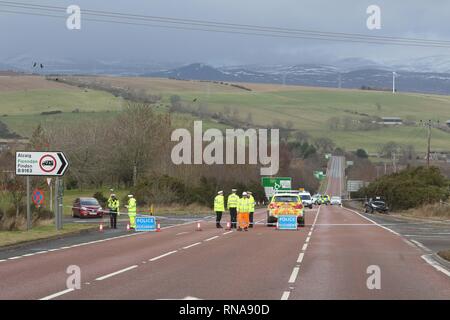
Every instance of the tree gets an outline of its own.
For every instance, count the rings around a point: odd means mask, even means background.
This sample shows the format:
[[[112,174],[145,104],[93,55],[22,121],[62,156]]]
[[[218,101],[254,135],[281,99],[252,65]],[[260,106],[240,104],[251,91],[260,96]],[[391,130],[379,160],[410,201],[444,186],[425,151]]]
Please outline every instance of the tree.
[[[314,140],[314,145],[319,152],[322,153],[328,153],[332,152],[335,148],[335,144],[334,143],[331,139],[323,137],[322,137]]]
[[[356,154],[357,157],[365,159],[369,157],[368,156],[367,152],[363,149],[359,148],[361,149],[357,149],[355,154]]]

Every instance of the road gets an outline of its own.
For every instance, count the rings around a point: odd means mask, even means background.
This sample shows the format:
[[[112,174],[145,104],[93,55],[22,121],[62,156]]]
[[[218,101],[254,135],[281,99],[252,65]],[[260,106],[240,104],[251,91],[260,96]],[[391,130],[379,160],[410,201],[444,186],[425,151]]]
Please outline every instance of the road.
[[[450,299],[450,277],[421,257],[426,253],[403,237],[353,211],[337,206],[322,206],[306,211],[306,227],[296,231],[283,231],[264,226],[265,210],[258,210],[255,216],[259,224],[247,233],[217,229],[211,219],[202,220],[202,231],[196,231],[196,222],[191,222],[165,227],[161,232],[145,233],[132,233],[68,246],[26,256],[17,256],[0,262],[0,299],[182,299],[186,298],[211,299],[387,299]],[[329,163],[327,192],[333,196],[343,193],[343,176],[344,158],[334,156]],[[71,265],[79,266],[81,271],[81,289],[67,289],[66,282],[68,275],[65,270]],[[367,284],[368,275],[367,270],[371,266],[379,266],[381,289],[368,289]]]

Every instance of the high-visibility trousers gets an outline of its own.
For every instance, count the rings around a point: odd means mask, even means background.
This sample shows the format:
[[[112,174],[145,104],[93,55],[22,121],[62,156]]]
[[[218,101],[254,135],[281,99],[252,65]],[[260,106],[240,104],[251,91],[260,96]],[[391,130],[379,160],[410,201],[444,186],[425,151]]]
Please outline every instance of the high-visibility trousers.
[[[136,228],[136,214],[129,214],[130,226],[130,228]]]
[[[238,224],[239,228],[248,228],[249,224],[249,213],[247,212],[239,212],[238,215]]]

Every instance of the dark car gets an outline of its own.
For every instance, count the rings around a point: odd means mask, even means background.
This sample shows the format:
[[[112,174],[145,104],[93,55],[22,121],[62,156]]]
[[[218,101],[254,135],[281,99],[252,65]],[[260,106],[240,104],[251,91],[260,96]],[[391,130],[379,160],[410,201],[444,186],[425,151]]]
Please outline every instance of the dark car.
[[[94,218],[99,218],[103,217],[104,212],[97,199],[86,197],[78,198],[74,201],[72,211],[72,217],[85,218],[91,217]]]
[[[374,213],[375,211],[381,213],[387,213],[389,209],[385,202],[381,199],[379,198],[375,198],[377,199],[371,199],[365,203],[364,208],[364,212],[367,213]]]

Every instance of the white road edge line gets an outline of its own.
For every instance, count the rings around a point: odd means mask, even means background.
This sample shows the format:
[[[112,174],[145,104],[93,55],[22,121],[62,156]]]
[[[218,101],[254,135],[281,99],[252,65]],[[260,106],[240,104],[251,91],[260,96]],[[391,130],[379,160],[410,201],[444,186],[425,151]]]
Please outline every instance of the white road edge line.
[[[148,260],[151,262],[152,262],[160,259],[167,256],[177,252],[177,250],[174,250],[156,257],[155,257],[151,259]]]
[[[356,211],[343,207],[342,208],[344,209],[351,212],[355,213],[361,217],[384,229],[398,236],[403,237],[400,234],[386,227],[379,224],[373,220],[369,218],[368,218]]]
[[[299,269],[299,267],[294,267],[294,268],[292,272],[288,282],[291,283],[295,283],[296,279],[298,275]]]
[[[138,265],[135,265],[128,267],[118,271],[108,274],[104,276],[99,277],[94,280],[98,281],[101,281],[114,276],[125,272],[136,268],[138,267]]]
[[[69,289],[67,289],[51,295],[45,297],[38,300],[50,300],[54,298],[58,297],[67,293],[74,291],[76,289],[71,288]]]
[[[215,236],[210,238],[209,238],[203,241],[209,241],[219,238],[219,236]]]
[[[450,271],[449,271],[444,268],[438,263],[431,258],[431,254],[427,254],[429,255],[422,255],[421,258],[423,259],[429,264],[437,270],[443,273],[449,277],[450,277]]]
[[[288,300],[290,293],[289,291],[284,291],[282,295],[281,300]]]
[[[8,258],[8,260],[14,260],[22,258],[22,256],[16,256]]]
[[[432,251],[421,243],[415,240],[411,239],[408,240],[413,243],[420,248],[425,251],[430,252]]]
[[[201,244],[201,242],[199,242],[183,247],[183,249],[189,249],[190,248]]]

